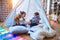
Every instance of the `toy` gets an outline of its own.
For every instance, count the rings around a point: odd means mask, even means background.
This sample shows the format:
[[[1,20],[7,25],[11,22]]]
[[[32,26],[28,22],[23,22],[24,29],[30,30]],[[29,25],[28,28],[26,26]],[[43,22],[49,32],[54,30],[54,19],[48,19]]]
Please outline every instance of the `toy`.
[[[53,21],[56,23],[57,23],[58,19],[57,15],[53,14],[51,16]]]

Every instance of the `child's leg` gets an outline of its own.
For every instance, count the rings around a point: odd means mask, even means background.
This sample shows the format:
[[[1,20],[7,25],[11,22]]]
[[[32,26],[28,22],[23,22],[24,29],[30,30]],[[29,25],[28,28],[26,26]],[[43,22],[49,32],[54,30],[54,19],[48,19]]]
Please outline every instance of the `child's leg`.
[[[16,24],[12,26],[25,26],[26,28],[26,25],[24,24]]]
[[[12,25],[15,26],[19,26],[21,24],[14,24],[16,25]]]

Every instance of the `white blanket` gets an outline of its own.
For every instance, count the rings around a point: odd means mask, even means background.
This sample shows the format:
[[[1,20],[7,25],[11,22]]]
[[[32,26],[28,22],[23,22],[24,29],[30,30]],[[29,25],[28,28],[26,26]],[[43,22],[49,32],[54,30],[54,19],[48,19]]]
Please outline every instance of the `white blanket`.
[[[43,40],[44,37],[53,37],[56,33],[56,31],[51,28],[48,27],[44,25],[40,24],[40,25],[32,27],[29,31],[28,33],[30,33],[30,37],[35,40],[39,39],[42,40]]]

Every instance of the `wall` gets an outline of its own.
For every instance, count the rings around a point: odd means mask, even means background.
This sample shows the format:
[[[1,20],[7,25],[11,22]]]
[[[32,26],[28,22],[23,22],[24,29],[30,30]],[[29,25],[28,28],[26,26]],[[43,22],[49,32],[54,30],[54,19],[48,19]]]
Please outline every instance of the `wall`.
[[[1,15],[1,0],[0,1],[0,15]],[[1,20],[1,16],[0,16],[0,20]]]
[[[4,21],[11,10],[12,8],[12,0],[0,0],[0,9],[1,7],[0,12],[0,21],[3,22]]]

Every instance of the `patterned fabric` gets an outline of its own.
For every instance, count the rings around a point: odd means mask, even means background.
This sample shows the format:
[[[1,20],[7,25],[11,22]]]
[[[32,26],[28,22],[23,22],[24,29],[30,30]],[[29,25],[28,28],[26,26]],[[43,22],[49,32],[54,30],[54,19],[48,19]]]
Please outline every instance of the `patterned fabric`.
[[[15,37],[13,34],[2,34],[4,35],[0,36],[0,40],[28,40],[26,38],[19,36],[16,35]]]
[[[6,30],[0,26],[0,35],[8,33],[9,31]]]

